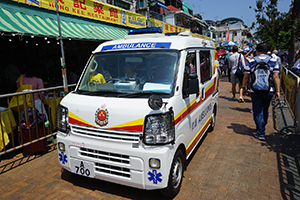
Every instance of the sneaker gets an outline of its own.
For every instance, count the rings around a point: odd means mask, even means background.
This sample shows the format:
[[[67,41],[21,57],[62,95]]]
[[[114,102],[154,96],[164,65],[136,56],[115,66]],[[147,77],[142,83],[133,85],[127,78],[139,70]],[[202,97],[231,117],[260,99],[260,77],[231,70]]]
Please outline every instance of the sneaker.
[[[234,100],[235,98],[235,96],[232,96],[231,99]]]
[[[254,136],[256,138],[260,140],[265,140],[265,135],[263,134],[259,135],[257,132]]]
[[[241,97],[239,97],[239,101],[240,103],[244,103],[245,102],[243,98]]]
[[[265,138],[265,135],[261,135],[257,138],[260,140],[263,140],[264,142]]]

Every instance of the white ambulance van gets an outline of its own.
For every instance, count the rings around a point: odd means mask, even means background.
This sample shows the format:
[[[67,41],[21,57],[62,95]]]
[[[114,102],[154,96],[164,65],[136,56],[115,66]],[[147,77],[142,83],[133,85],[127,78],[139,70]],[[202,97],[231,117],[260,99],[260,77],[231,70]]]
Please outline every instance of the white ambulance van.
[[[84,176],[103,180],[147,190],[161,189],[163,195],[171,198],[176,196],[180,189],[188,159],[205,133],[214,129],[218,103],[218,88],[219,80],[216,63],[215,47],[212,41],[195,37],[188,32],[183,32],[176,35],[168,36],[154,29],[149,33],[149,29],[138,29],[128,33],[125,39],[106,42],[100,45],[92,54],[85,68],[75,89],[63,98],[58,108],[57,121],[58,132],[57,137],[59,164],[68,171]]]

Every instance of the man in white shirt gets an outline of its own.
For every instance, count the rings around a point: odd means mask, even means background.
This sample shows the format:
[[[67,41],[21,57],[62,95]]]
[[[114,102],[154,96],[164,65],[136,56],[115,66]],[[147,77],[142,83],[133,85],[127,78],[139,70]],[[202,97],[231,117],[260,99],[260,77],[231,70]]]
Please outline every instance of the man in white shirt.
[[[279,66],[280,69],[281,63],[281,59],[278,55],[278,51],[275,49],[274,49],[271,55],[271,57],[275,58],[276,59]]]
[[[232,99],[235,99],[236,91],[236,85],[237,83],[239,87],[239,91],[241,88],[241,84],[239,80],[235,75],[235,71],[236,72],[239,66],[242,71],[245,67],[245,60],[243,55],[238,53],[238,47],[236,46],[234,46],[232,50],[233,50],[233,54],[229,57],[229,60],[228,65],[230,70],[231,68],[230,76],[230,80],[232,84]],[[241,95],[239,100],[242,102],[244,102],[243,98]]]

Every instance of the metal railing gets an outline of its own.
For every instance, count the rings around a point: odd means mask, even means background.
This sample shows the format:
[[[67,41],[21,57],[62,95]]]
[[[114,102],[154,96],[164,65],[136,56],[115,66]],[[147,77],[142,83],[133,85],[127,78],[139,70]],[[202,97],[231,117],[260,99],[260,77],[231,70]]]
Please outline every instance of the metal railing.
[[[0,107],[1,114],[0,115],[0,156],[7,153],[20,149],[49,138],[54,142],[53,138],[56,134],[56,124],[55,120],[56,116],[56,109],[59,103],[63,97],[63,86],[57,86],[43,89],[26,91],[15,93],[0,95],[0,100],[5,99],[6,105],[1,105],[4,107]],[[35,103],[34,96],[35,92],[39,94],[43,92],[45,96],[46,113],[43,113],[43,109],[39,109],[42,111],[41,116],[47,113],[48,121],[42,116],[42,133],[40,133],[41,130],[37,128],[31,130],[30,126],[34,123],[36,128],[38,123],[36,108],[37,105]],[[10,101],[13,97],[17,97],[17,105],[13,109],[10,105]],[[24,131],[22,127],[29,127],[26,132],[27,136],[26,141],[24,141]],[[26,95],[30,95],[30,102],[32,106],[29,106],[26,99]],[[76,83],[68,86],[70,91],[74,90]],[[29,116],[29,112],[31,112],[34,121],[31,123]],[[18,98],[20,95],[22,98]],[[41,108],[43,104],[42,102]]]
[[[284,95],[284,99],[283,101],[279,101],[277,105],[274,107],[287,107],[289,110],[293,119],[294,124],[292,125],[288,125],[282,128],[279,132],[280,135],[286,136],[290,134],[300,134],[300,126],[299,122],[300,118],[300,78],[292,72],[286,67],[282,67],[281,76],[281,89]]]

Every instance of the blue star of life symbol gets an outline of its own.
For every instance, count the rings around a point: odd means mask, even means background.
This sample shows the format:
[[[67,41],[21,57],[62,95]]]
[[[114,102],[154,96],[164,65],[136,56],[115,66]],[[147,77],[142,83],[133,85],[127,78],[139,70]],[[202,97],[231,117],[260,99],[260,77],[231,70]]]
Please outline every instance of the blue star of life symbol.
[[[61,163],[64,164],[68,162],[67,159],[67,155],[64,154],[64,152],[60,152],[62,153],[59,153],[59,161],[63,162]]]
[[[152,172],[149,171],[148,173],[149,177],[148,176],[149,181],[153,181],[154,184],[157,184],[157,181],[161,182],[162,180],[160,177],[163,175],[159,172],[158,174],[157,171],[158,170],[152,170]]]

